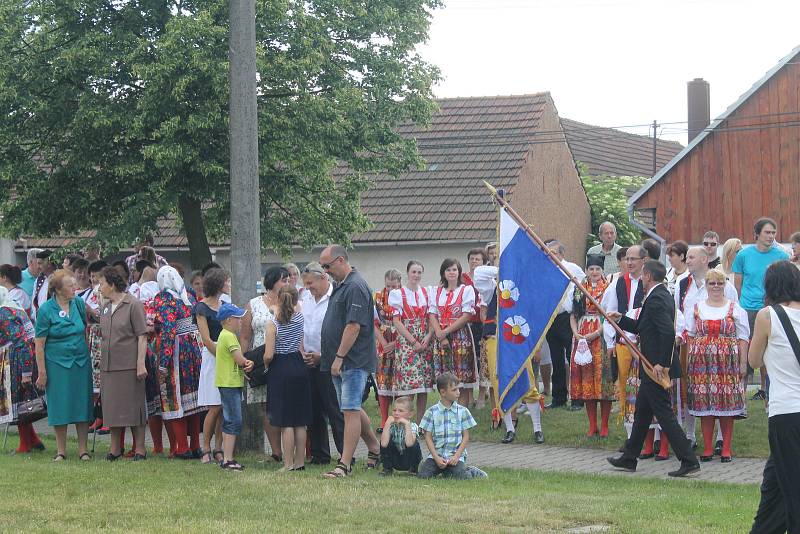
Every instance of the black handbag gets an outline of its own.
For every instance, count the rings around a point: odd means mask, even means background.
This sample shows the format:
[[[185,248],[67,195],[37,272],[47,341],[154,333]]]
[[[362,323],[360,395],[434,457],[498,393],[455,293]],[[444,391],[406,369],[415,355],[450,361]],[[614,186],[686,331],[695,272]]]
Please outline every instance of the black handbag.
[[[35,385],[31,384],[31,386],[36,396],[34,399],[21,402],[18,407],[17,422],[22,424],[33,423],[47,417],[47,406],[45,401],[40,395]]]
[[[262,345],[244,353],[244,357],[248,360],[253,362],[253,367],[250,372],[245,373],[251,388],[261,386],[267,384],[267,378],[268,368],[264,363],[265,346]]]

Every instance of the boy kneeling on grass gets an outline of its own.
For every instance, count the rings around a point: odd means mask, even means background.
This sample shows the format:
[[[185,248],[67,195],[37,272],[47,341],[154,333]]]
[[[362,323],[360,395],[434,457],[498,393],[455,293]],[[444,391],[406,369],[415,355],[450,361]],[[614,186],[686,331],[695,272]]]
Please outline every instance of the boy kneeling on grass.
[[[430,454],[419,468],[418,477],[425,479],[440,475],[460,479],[469,479],[474,477],[466,465],[466,447],[469,441],[469,430],[477,424],[468,409],[456,402],[459,397],[460,391],[458,379],[452,373],[445,373],[437,378],[436,383],[441,401],[427,409],[419,426],[424,432],[424,439]]]
[[[220,466],[224,469],[234,471],[240,471],[244,468],[233,457],[237,437],[242,428],[242,390],[244,386],[245,377],[244,372],[250,371],[254,364],[243,356],[237,336],[241,326],[241,318],[245,315],[245,311],[230,303],[223,303],[217,313],[217,318],[223,328],[218,338],[216,348],[216,373],[215,384],[219,390],[222,404],[223,421],[222,425],[223,441],[223,461]]]
[[[395,398],[392,415],[388,417],[383,427],[384,429],[380,441],[380,454],[383,467],[382,476],[388,476],[392,474],[393,470],[406,471],[416,476],[421,459],[421,448],[417,440],[418,426],[410,420],[413,414],[411,397],[406,396]]]

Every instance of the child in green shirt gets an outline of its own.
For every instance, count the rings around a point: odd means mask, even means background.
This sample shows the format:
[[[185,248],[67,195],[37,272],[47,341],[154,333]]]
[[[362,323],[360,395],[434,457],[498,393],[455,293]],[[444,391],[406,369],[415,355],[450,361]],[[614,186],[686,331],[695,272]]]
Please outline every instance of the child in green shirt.
[[[242,418],[241,403],[245,377],[244,372],[251,370],[253,366],[253,362],[244,358],[237,336],[241,326],[241,319],[247,312],[229,303],[223,303],[216,315],[223,328],[218,338],[216,348],[216,375],[215,384],[219,390],[222,404],[223,422],[222,426],[223,438],[223,460],[221,467],[227,470],[240,471],[244,468],[233,457],[236,439],[242,428]]]

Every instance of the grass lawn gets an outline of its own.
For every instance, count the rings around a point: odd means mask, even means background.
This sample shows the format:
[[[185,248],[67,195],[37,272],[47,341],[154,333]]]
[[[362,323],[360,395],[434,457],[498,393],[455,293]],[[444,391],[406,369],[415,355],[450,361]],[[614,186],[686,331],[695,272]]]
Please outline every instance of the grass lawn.
[[[553,532],[579,526],[606,525],[610,532],[642,533],[741,532],[749,530],[759,499],[758,487],[680,481],[503,470],[489,470],[489,479],[460,482],[441,480],[423,482],[400,474],[385,480],[358,467],[352,479],[330,481],[321,479],[322,468],[310,468],[304,473],[278,473],[276,463],[262,463],[256,455],[239,458],[248,468],[242,473],[227,473],[214,466],[157,458],[142,462],[121,461],[111,464],[99,459],[84,464],[76,459],[75,442],[70,442],[67,462],[52,464],[53,439],[46,439],[46,454],[0,456],[0,494],[5,499],[0,511],[0,530],[10,532],[80,532],[100,530],[147,532],[263,532],[267,531],[340,532]],[[565,412],[563,416],[577,421],[579,416]]]
[[[542,418],[543,430],[547,444],[551,445],[578,448],[606,449],[616,451],[625,440],[625,429],[619,421],[619,414],[611,413],[610,435],[608,439],[587,438],[588,422],[585,410],[571,412],[562,408],[545,411]],[[767,418],[763,401],[748,401],[748,418],[734,422],[733,451],[735,456],[765,458],[769,456],[769,446],[767,436]],[[482,410],[471,410],[479,426],[471,431],[471,439],[487,442],[499,442],[506,434],[502,427],[494,432],[491,428],[491,412],[488,406]],[[517,430],[517,441],[524,443],[533,443],[531,418],[526,414],[520,414]],[[377,404],[373,394],[365,405],[376,427],[380,421]],[[702,433],[699,419],[696,424],[697,440],[702,448]],[[438,401],[438,394],[429,394],[429,405]]]

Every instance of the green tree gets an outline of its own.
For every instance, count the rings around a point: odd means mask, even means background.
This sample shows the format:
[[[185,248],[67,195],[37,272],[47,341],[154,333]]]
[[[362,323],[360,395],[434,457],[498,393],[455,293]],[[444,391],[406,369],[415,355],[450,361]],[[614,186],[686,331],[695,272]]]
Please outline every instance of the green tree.
[[[644,185],[648,178],[639,176],[592,176],[588,174],[587,166],[579,162],[578,167],[591,209],[591,227],[593,231],[588,237],[588,245],[592,246],[601,243],[597,233],[600,224],[605,221],[610,221],[616,226],[618,235],[617,243],[624,247],[641,242],[641,232],[630,221],[627,211],[627,201],[630,195]]]
[[[136,236],[157,229],[157,219],[173,214],[182,222],[195,266],[209,260],[208,239],[229,236],[229,202],[228,87],[228,13],[226,0],[0,0],[0,193],[0,231],[9,236],[42,236],[96,229],[97,240],[113,247],[128,245]],[[349,242],[349,236],[369,226],[359,207],[360,194],[369,187],[371,172],[396,174],[422,163],[413,140],[401,138],[395,126],[408,121],[427,123],[435,107],[431,90],[440,72],[417,56],[414,48],[426,39],[432,10],[440,6],[439,0],[259,0],[257,6],[257,37],[261,244],[287,255],[293,242],[306,247],[330,241]],[[346,171],[332,175],[340,161]]]

